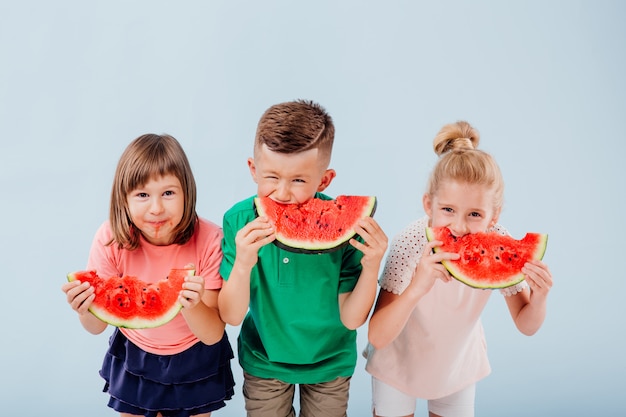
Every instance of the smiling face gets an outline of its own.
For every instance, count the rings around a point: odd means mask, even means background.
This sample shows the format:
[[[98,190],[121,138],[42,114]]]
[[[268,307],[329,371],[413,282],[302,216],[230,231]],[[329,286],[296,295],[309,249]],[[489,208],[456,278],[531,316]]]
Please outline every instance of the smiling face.
[[[174,240],[176,228],[182,220],[184,212],[184,193],[180,181],[176,176],[169,174],[160,177],[151,179],[144,185],[128,193],[127,198],[127,203],[129,215],[134,226],[138,228],[146,240],[153,245],[168,245]]]
[[[484,232],[497,222],[500,210],[494,207],[494,200],[495,190],[483,184],[473,184],[451,180],[446,180],[441,183],[434,195],[425,194],[423,198],[424,209],[430,220],[430,227],[448,227],[455,236],[460,236],[470,233]]]
[[[275,201],[282,203],[303,203],[313,197],[316,192],[326,189],[336,175],[334,170],[327,168],[328,158],[321,155],[319,149],[315,148],[296,153],[283,153],[270,151],[266,145],[259,145],[255,151],[255,157],[248,160],[248,165],[252,176],[257,185],[257,194],[261,197],[269,197]]]

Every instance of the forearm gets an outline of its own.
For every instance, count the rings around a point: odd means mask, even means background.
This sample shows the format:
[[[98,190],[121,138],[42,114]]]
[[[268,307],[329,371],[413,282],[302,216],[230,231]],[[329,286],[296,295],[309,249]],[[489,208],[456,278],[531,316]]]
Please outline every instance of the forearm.
[[[381,289],[378,302],[374,312],[369,321],[368,334],[368,341],[377,349],[381,349],[385,347],[398,337],[404,328],[416,305],[425,293],[417,293],[411,292],[408,288],[400,295],[396,295]]]
[[[194,334],[199,339],[205,344],[210,345],[217,343],[222,339],[225,328],[225,324],[221,318],[217,308],[208,306],[203,302],[197,303],[197,305],[190,309],[183,308],[182,313],[190,329]]]
[[[90,312],[85,312],[87,313],[79,314],[79,319],[83,327],[90,333],[96,335],[101,333],[107,328],[108,324],[105,322],[99,319]]]
[[[231,325],[236,326],[241,323],[247,312],[250,300],[250,277],[251,269],[241,267],[236,261],[229,277],[224,283],[218,298],[219,313],[223,321]]]
[[[365,323],[373,305],[376,296],[377,286],[377,278],[378,270],[363,270],[353,291],[340,298],[340,314],[341,320],[345,327],[352,330],[356,329]]]
[[[514,321],[519,331],[525,335],[530,336],[536,333],[542,325],[545,319],[547,307],[546,299],[544,298],[540,300],[533,300],[525,305],[519,312]]]

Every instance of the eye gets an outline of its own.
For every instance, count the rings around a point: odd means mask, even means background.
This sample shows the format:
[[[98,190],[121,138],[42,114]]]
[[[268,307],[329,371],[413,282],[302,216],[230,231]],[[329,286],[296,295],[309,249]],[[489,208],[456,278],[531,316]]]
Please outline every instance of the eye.
[[[294,179],[293,182],[300,183],[306,183],[306,181],[302,179]]]
[[[176,193],[173,191],[169,190],[167,191],[166,191],[162,194],[165,196],[172,196]]]
[[[441,210],[449,213],[453,213],[455,211],[452,208],[448,207],[442,207]]]
[[[471,217],[479,218],[482,217],[482,214],[477,212],[471,212],[470,214],[470,218]]]
[[[147,198],[149,195],[147,193],[143,192],[138,192],[136,195],[137,197],[142,198]]]

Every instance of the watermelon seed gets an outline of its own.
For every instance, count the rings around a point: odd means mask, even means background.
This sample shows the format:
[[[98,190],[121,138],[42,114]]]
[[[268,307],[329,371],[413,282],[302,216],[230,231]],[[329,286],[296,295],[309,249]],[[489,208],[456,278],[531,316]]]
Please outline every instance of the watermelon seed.
[[[496,261],[497,260],[500,260],[500,257],[499,256],[495,256]]]

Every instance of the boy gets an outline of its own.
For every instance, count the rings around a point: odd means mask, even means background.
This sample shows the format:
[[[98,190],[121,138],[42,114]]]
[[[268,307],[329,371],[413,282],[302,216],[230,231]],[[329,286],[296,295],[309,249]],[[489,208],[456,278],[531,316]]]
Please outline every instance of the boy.
[[[300,385],[300,417],[346,417],[350,380],[356,364],[356,329],[366,321],[375,298],[379,268],[387,246],[387,237],[373,218],[365,218],[355,230],[361,238],[355,239],[338,251],[317,255],[290,253],[270,244],[275,238],[273,229],[266,218],[256,218],[253,196],[234,205],[224,216],[223,260],[220,271],[225,280],[219,298],[220,314],[226,323],[236,326],[242,322],[238,343],[239,360],[244,372],[243,392],[249,417],[280,417],[295,416],[293,405],[295,383]],[[302,203],[313,197],[331,199],[322,193],[337,174],[329,168],[334,137],[334,126],[331,118],[319,104],[310,101],[298,100],[272,106],[262,115],[257,128],[253,158],[248,158],[248,167],[257,187],[257,196],[266,196],[283,203]]]

